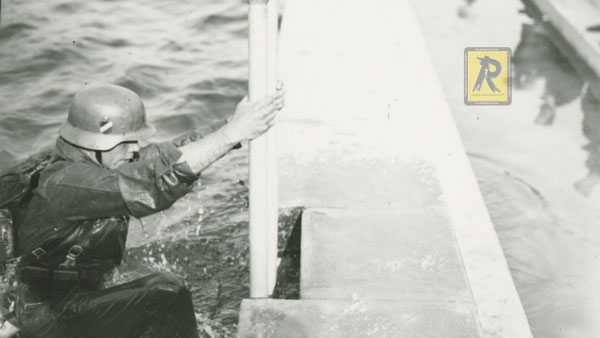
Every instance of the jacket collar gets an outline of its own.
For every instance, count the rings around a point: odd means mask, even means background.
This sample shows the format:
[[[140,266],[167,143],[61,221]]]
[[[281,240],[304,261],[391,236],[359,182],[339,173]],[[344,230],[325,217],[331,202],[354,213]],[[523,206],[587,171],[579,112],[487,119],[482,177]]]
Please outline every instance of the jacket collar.
[[[84,150],[84,149],[72,144],[65,140],[61,137],[58,137],[56,142],[55,149],[55,153],[57,157],[75,162],[83,162],[93,164],[98,166],[98,163],[92,160]]]

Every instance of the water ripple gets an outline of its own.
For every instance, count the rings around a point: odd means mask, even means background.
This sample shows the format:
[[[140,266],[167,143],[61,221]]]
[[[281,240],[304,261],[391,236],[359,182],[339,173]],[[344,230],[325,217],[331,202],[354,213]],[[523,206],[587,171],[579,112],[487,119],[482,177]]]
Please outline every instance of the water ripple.
[[[3,27],[0,31],[0,41],[5,39],[18,38],[22,38],[22,36],[17,36],[22,33],[27,33],[27,32],[36,28],[34,25],[23,23],[16,23],[14,24],[10,24]]]

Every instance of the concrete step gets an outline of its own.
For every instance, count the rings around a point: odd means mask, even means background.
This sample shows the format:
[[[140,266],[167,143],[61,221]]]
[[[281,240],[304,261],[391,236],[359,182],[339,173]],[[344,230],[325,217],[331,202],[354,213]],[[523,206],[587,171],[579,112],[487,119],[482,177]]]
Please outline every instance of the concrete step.
[[[441,206],[412,212],[384,209],[306,209],[302,217],[301,273],[300,298],[305,299],[362,299],[440,302],[458,302],[473,303],[473,298],[465,274],[449,217]]]
[[[244,300],[241,307],[238,338],[252,338],[256,337],[267,338],[361,338],[372,337],[399,338],[403,337],[420,338],[468,338],[481,337],[480,330],[471,306],[459,303],[375,301],[307,300],[282,300],[263,299],[259,300]]]

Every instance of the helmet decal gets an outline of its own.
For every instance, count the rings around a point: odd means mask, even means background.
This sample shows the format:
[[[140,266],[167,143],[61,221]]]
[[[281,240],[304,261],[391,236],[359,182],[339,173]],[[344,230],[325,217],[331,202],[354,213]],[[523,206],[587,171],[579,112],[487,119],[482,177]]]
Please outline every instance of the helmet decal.
[[[113,123],[108,117],[104,117],[102,121],[100,122],[100,126],[99,131],[103,134],[111,134],[113,129]]]

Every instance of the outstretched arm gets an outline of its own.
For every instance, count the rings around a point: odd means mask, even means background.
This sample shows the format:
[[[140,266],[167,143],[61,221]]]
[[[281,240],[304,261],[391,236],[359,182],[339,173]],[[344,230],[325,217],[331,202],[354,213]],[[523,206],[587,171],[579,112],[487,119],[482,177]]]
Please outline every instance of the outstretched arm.
[[[277,112],[283,108],[284,104],[284,90],[279,85],[276,93],[256,102],[249,103],[246,97],[239,103],[233,115],[223,127],[205,137],[193,142],[183,145],[179,149],[182,153],[179,163],[186,162],[194,173],[198,174],[204,169],[231,150],[237,144],[244,141],[253,139],[261,135],[265,132],[273,125]]]

